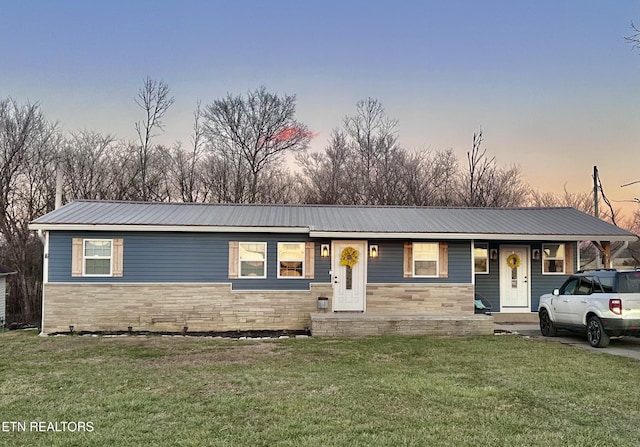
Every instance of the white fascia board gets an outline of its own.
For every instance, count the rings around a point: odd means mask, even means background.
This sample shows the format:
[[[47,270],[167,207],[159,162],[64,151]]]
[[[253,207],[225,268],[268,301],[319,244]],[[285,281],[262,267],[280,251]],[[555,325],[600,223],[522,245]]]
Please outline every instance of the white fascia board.
[[[231,226],[207,226],[185,225],[134,225],[130,224],[116,225],[94,224],[50,224],[30,224],[28,229],[33,230],[56,231],[99,231],[122,232],[187,232],[234,233],[284,233],[309,234],[309,229],[305,227],[253,227]]]
[[[336,239],[340,238],[363,239],[402,239],[417,240],[421,239],[460,240],[494,240],[517,241],[529,241],[533,240],[550,241],[581,241],[585,240],[594,241],[634,241],[638,238],[632,235],[628,236],[624,235],[615,236],[611,235],[568,235],[534,234],[529,235],[521,234],[487,234],[443,233],[397,233],[375,232],[347,232],[325,231],[310,231],[309,235],[314,238],[319,238]]]

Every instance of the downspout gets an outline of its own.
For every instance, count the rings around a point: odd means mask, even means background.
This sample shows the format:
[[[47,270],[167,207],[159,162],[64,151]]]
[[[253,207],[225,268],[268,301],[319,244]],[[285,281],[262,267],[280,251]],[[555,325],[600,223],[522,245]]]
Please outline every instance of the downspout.
[[[40,335],[46,335],[44,332],[45,299],[45,287],[48,282],[48,270],[49,240],[49,232],[38,228],[37,233],[38,237],[43,244],[44,248],[43,253],[43,271],[42,294],[41,317],[41,330]]]

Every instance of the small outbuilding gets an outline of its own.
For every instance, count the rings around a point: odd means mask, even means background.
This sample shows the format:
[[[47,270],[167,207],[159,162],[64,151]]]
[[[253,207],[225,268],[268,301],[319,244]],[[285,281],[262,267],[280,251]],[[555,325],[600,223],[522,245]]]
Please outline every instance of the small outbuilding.
[[[6,287],[6,282],[7,276],[17,273],[17,272],[3,265],[0,265],[0,329],[3,329],[6,325],[6,294],[7,296]]]

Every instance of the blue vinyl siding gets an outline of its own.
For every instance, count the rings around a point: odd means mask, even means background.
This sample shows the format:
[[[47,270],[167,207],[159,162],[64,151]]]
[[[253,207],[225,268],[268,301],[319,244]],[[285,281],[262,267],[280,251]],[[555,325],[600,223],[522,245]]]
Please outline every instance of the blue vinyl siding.
[[[531,260],[531,297],[532,311],[537,312],[539,303],[540,296],[547,293],[551,293],[555,288],[559,288],[566,280],[570,276],[567,274],[561,275],[551,274],[542,274],[542,254],[539,260]],[[578,244],[575,242],[565,242],[566,245],[573,244],[573,272],[578,270],[577,262],[578,260]],[[532,249],[542,249],[542,244],[547,242],[544,241],[532,244]]]
[[[307,236],[292,234],[191,233],[97,232],[50,232],[49,249],[49,282],[60,282],[201,283],[232,283],[233,290],[308,290],[310,283],[330,283],[331,260],[320,256],[321,244],[332,241],[315,239],[315,279],[277,279],[277,242],[305,242],[309,240]],[[368,244],[378,244],[380,257],[370,259],[367,252],[368,272],[367,282],[372,284],[391,283],[447,283],[470,284],[472,276],[472,246],[470,241],[447,241],[449,250],[448,278],[403,278],[404,240],[369,240]],[[71,277],[72,241],[73,237],[88,238],[122,238],[124,242],[123,277]],[[267,279],[228,279],[229,240],[267,242]],[[500,310],[500,261],[489,259],[489,274],[475,274],[475,290],[485,296],[491,303],[494,313]],[[531,260],[531,310],[536,312],[540,295],[550,292],[566,280],[567,275],[542,275],[542,260]],[[493,241],[488,244],[490,250],[503,245],[528,245],[533,249],[541,249],[543,241],[528,243],[521,241]],[[574,241],[574,253],[577,253],[577,245]],[[574,268],[578,257],[574,256]]]
[[[489,257],[489,274],[475,274],[475,292],[484,296],[490,303],[492,307],[491,312],[499,312],[500,308],[500,269],[499,260],[491,260]],[[489,254],[492,249],[498,249],[500,243],[489,242]],[[488,242],[486,241],[476,241],[479,242]]]
[[[199,283],[219,283],[232,282],[234,290],[308,290],[310,282],[328,282],[329,260],[320,258],[320,243],[326,241],[315,241],[315,273],[315,279],[277,279],[277,243],[290,241],[301,242],[309,241],[304,235],[252,234],[181,233],[152,233],[132,232],[128,233],[60,232],[51,232],[49,244],[49,282],[96,282]],[[110,277],[71,277],[72,240],[74,237],[85,238],[120,238],[124,240],[123,276],[118,278]],[[229,240],[267,242],[267,279],[228,279]]]
[[[387,241],[383,240],[370,240],[368,244],[377,244],[379,248],[379,258],[369,258],[368,265],[368,283],[459,283],[470,284],[472,280],[471,255],[471,246],[469,241],[448,241],[448,278],[418,278],[414,277],[404,278],[404,240]]]
[[[530,265],[531,311],[537,312],[540,296],[546,293],[550,293],[554,288],[558,288],[568,277],[568,275],[542,275],[542,259],[537,260],[529,259]],[[475,291],[485,296],[492,306],[492,312],[500,312],[500,273],[499,256],[497,260],[489,260],[489,274],[475,274]],[[537,241],[530,243],[519,241],[501,241],[499,242],[489,242],[489,249],[499,249],[499,245],[519,245],[521,246],[530,245],[530,250],[537,249],[541,250],[543,242]],[[577,243],[573,242],[566,242],[566,244],[573,244],[574,248],[574,271],[577,270]]]

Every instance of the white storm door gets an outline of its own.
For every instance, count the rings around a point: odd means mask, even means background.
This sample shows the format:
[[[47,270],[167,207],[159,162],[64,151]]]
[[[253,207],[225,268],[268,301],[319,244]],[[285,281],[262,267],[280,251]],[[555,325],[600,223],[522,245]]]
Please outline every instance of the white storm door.
[[[360,241],[334,241],[332,249],[333,310],[334,311],[364,311],[365,307],[367,252],[367,243]],[[344,250],[350,248],[357,250],[358,254],[358,258],[356,263],[352,267],[341,265],[341,257]]]
[[[530,312],[529,263],[529,252],[528,247],[516,246],[500,246],[500,288],[501,312]]]

